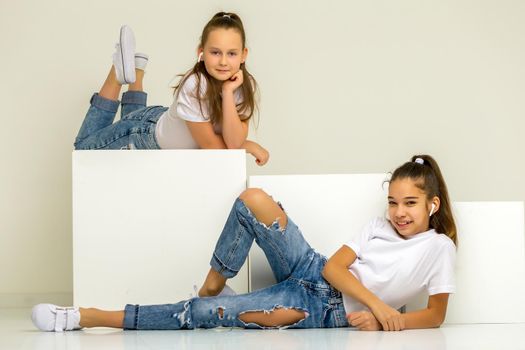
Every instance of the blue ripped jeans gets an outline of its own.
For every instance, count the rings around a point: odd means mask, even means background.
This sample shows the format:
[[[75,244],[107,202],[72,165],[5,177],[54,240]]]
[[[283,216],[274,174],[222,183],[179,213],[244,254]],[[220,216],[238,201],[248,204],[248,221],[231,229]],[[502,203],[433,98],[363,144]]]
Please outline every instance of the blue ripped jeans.
[[[140,91],[127,91],[122,96],[122,102],[107,99],[97,94],[93,95],[90,101],[90,106],[75,141],[74,145],[76,150],[121,149],[160,149],[155,137],[156,124],[159,118],[168,108],[160,106],[154,106],[146,107],[147,93]],[[121,117],[119,121],[113,123],[120,103],[121,105]]]
[[[235,276],[243,265],[254,240],[264,251],[277,281],[275,285],[248,294],[229,296],[194,298],[173,304],[141,306],[128,304],[125,308],[124,328],[142,330],[212,328],[220,326],[250,328],[264,328],[254,323],[245,323],[238,318],[241,314],[252,311],[270,311],[277,308],[294,309],[305,312],[305,318],[292,325],[288,325],[282,328],[328,328],[348,326],[341,293],[329,285],[320,274],[326,262],[326,258],[313,250],[305,240],[297,226],[289,217],[285,230],[281,229],[277,221],[269,227],[259,222],[241,200],[237,199],[234,204],[215,248],[211,261],[211,267],[227,278]]]

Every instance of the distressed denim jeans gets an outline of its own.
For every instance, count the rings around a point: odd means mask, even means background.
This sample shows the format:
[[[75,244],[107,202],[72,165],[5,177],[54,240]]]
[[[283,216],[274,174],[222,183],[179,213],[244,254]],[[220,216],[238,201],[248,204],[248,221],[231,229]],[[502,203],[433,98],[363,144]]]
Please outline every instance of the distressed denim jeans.
[[[140,306],[127,304],[125,308],[124,328],[141,330],[152,329],[186,329],[219,327],[266,328],[256,324],[243,322],[238,317],[244,313],[252,311],[262,311],[269,312],[278,308],[299,310],[305,312],[305,318],[292,325],[285,325],[280,328],[328,328],[348,326],[341,293],[330,285],[322,277],[321,272],[326,262],[326,258],[313,250],[305,240],[297,226],[288,218],[286,227],[281,229],[277,220],[269,227],[258,221],[241,200],[236,199],[216,246],[210,263],[212,268],[227,278],[235,276],[243,265],[254,240],[264,251],[277,281],[275,285],[246,294],[229,296],[194,298],[174,304]]]
[[[123,94],[121,102],[107,99],[95,93],[90,100],[90,106],[75,141],[74,145],[76,150],[121,149],[160,149],[155,138],[155,132],[156,124],[159,118],[168,108],[160,106],[154,106],[146,107],[147,93],[140,91],[128,91]],[[113,123],[120,103],[121,105],[121,118],[117,122]]]

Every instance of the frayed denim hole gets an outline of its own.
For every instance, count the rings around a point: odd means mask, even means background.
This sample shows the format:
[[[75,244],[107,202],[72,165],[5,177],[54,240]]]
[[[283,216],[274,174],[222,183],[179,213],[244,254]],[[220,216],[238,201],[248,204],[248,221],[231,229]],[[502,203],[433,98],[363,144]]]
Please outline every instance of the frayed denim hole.
[[[192,322],[191,323],[191,318],[189,316],[186,320],[186,315],[191,312],[189,311],[192,301],[191,299],[184,304],[183,309],[181,312],[177,312],[172,314],[172,318],[177,318],[180,324],[180,328],[183,328],[187,324],[188,328],[191,326]]]
[[[252,222],[255,227],[260,227],[267,231],[270,231],[279,232],[282,234],[284,234],[286,230],[286,226],[284,228],[280,226],[279,221],[280,217],[277,217],[270,225],[266,225],[266,224],[258,220],[255,216],[250,213],[250,218]]]
[[[286,307],[282,305],[275,305],[269,310],[264,309],[260,309],[244,311],[238,314],[238,320],[246,327],[250,325],[256,326],[257,328],[264,329],[286,329],[293,326],[297,325],[307,319],[310,315],[307,309],[299,307]],[[291,309],[299,311],[304,313],[304,317],[298,321],[294,323],[289,325],[275,326],[263,326],[253,322],[249,322],[247,323],[241,320],[240,316],[247,313],[253,313],[262,312],[265,314],[269,314],[277,309],[282,309],[287,310]]]
[[[265,224],[258,220],[251,210],[250,209],[242,200],[243,199],[237,199],[241,202],[241,207],[236,211],[241,214],[238,218],[241,223],[247,224],[245,218],[251,220],[253,224],[257,224],[268,230],[273,228],[276,224],[279,231],[283,231],[285,229],[281,229],[279,225],[278,221],[281,217],[277,217],[272,224],[268,225]],[[282,208],[279,202],[276,203],[283,209]],[[245,211],[244,213],[242,212]]]
[[[282,228],[280,225],[279,221],[280,217],[277,217],[274,222],[270,225],[270,229],[273,230],[280,232],[283,234],[285,233],[286,227]]]

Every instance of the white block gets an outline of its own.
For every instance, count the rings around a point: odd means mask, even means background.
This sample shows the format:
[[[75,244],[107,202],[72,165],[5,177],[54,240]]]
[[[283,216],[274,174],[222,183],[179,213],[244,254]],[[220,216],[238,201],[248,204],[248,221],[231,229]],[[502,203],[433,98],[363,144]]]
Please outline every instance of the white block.
[[[74,304],[121,310],[126,303],[150,304],[175,302],[188,298],[193,291],[193,285],[201,285],[208,271],[211,254],[235,199],[246,186],[246,156],[243,150],[161,150],[153,151],[73,151],[73,230]],[[246,292],[248,288],[247,269],[243,267],[238,276],[229,282],[230,286],[238,292]]]
[[[457,293],[450,298],[446,323],[502,323],[525,322],[525,304],[523,297],[525,288],[524,202],[456,202],[454,208],[459,234],[456,267]],[[358,233],[366,222],[375,216],[384,215],[386,207],[386,184],[384,192],[381,186],[385,178],[384,174],[365,175],[322,175],[252,176],[249,180],[249,187],[261,187],[282,203],[287,212],[300,228],[308,242],[318,251],[329,256],[354,234]],[[261,250],[257,247],[250,253],[250,289],[255,290],[274,283],[272,272]],[[422,295],[407,307],[408,311],[426,307],[428,295]]]
[[[456,274],[457,293],[450,298],[446,321],[448,323],[525,323],[525,254],[524,231],[524,207],[523,202],[455,202],[454,207],[457,221],[459,242],[457,251]]]
[[[457,202],[453,204],[458,232],[458,243],[456,267],[456,280],[457,292],[450,297],[445,322],[451,324],[476,323],[512,323],[525,322],[525,303],[523,299],[525,287],[524,202]],[[425,307],[428,296],[420,295],[415,301],[407,305],[407,311],[415,310]]]
[[[276,200],[281,202],[287,213],[298,226],[306,239],[315,250],[329,257],[355,234],[359,233],[366,223],[374,216],[385,216],[386,204],[386,194],[387,184],[382,185],[388,175],[384,174],[345,174],[341,175],[295,175],[249,176],[249,187],[255,187],[262,188]],[[275,283],[275,280],[265,256],[260,248],[254,244],[250,256],[250,290],[256,290]]]

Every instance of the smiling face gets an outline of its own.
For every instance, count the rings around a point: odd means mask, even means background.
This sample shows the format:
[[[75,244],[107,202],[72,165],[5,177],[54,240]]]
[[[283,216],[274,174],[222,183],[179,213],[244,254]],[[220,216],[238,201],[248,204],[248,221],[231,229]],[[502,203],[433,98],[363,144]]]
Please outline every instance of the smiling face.
[[[245,61],[247,54],[247,49],[243,47],[241,34],[236,30],[232,28],[227,29],[221,28],[211,30],[203,47],[199,51],[199,55],[202,51],[202,59],[204,62],[206,70],[212,77],[220,81],[224,81],[230,78],[239,71],[241,63]]]
[[[435,197],[428,201],[426,193],[416,185],[415,181],[409,178],[400,178],[390,183],[389,187],[388,206],[388,212],[391,223],[399,234],[404,237],[409,237],[422,232],[429,230],[429,213],[431,210],[431,205],[434,204],[435,206],[433,213],[437,212],[439,208],[439,198]]]

